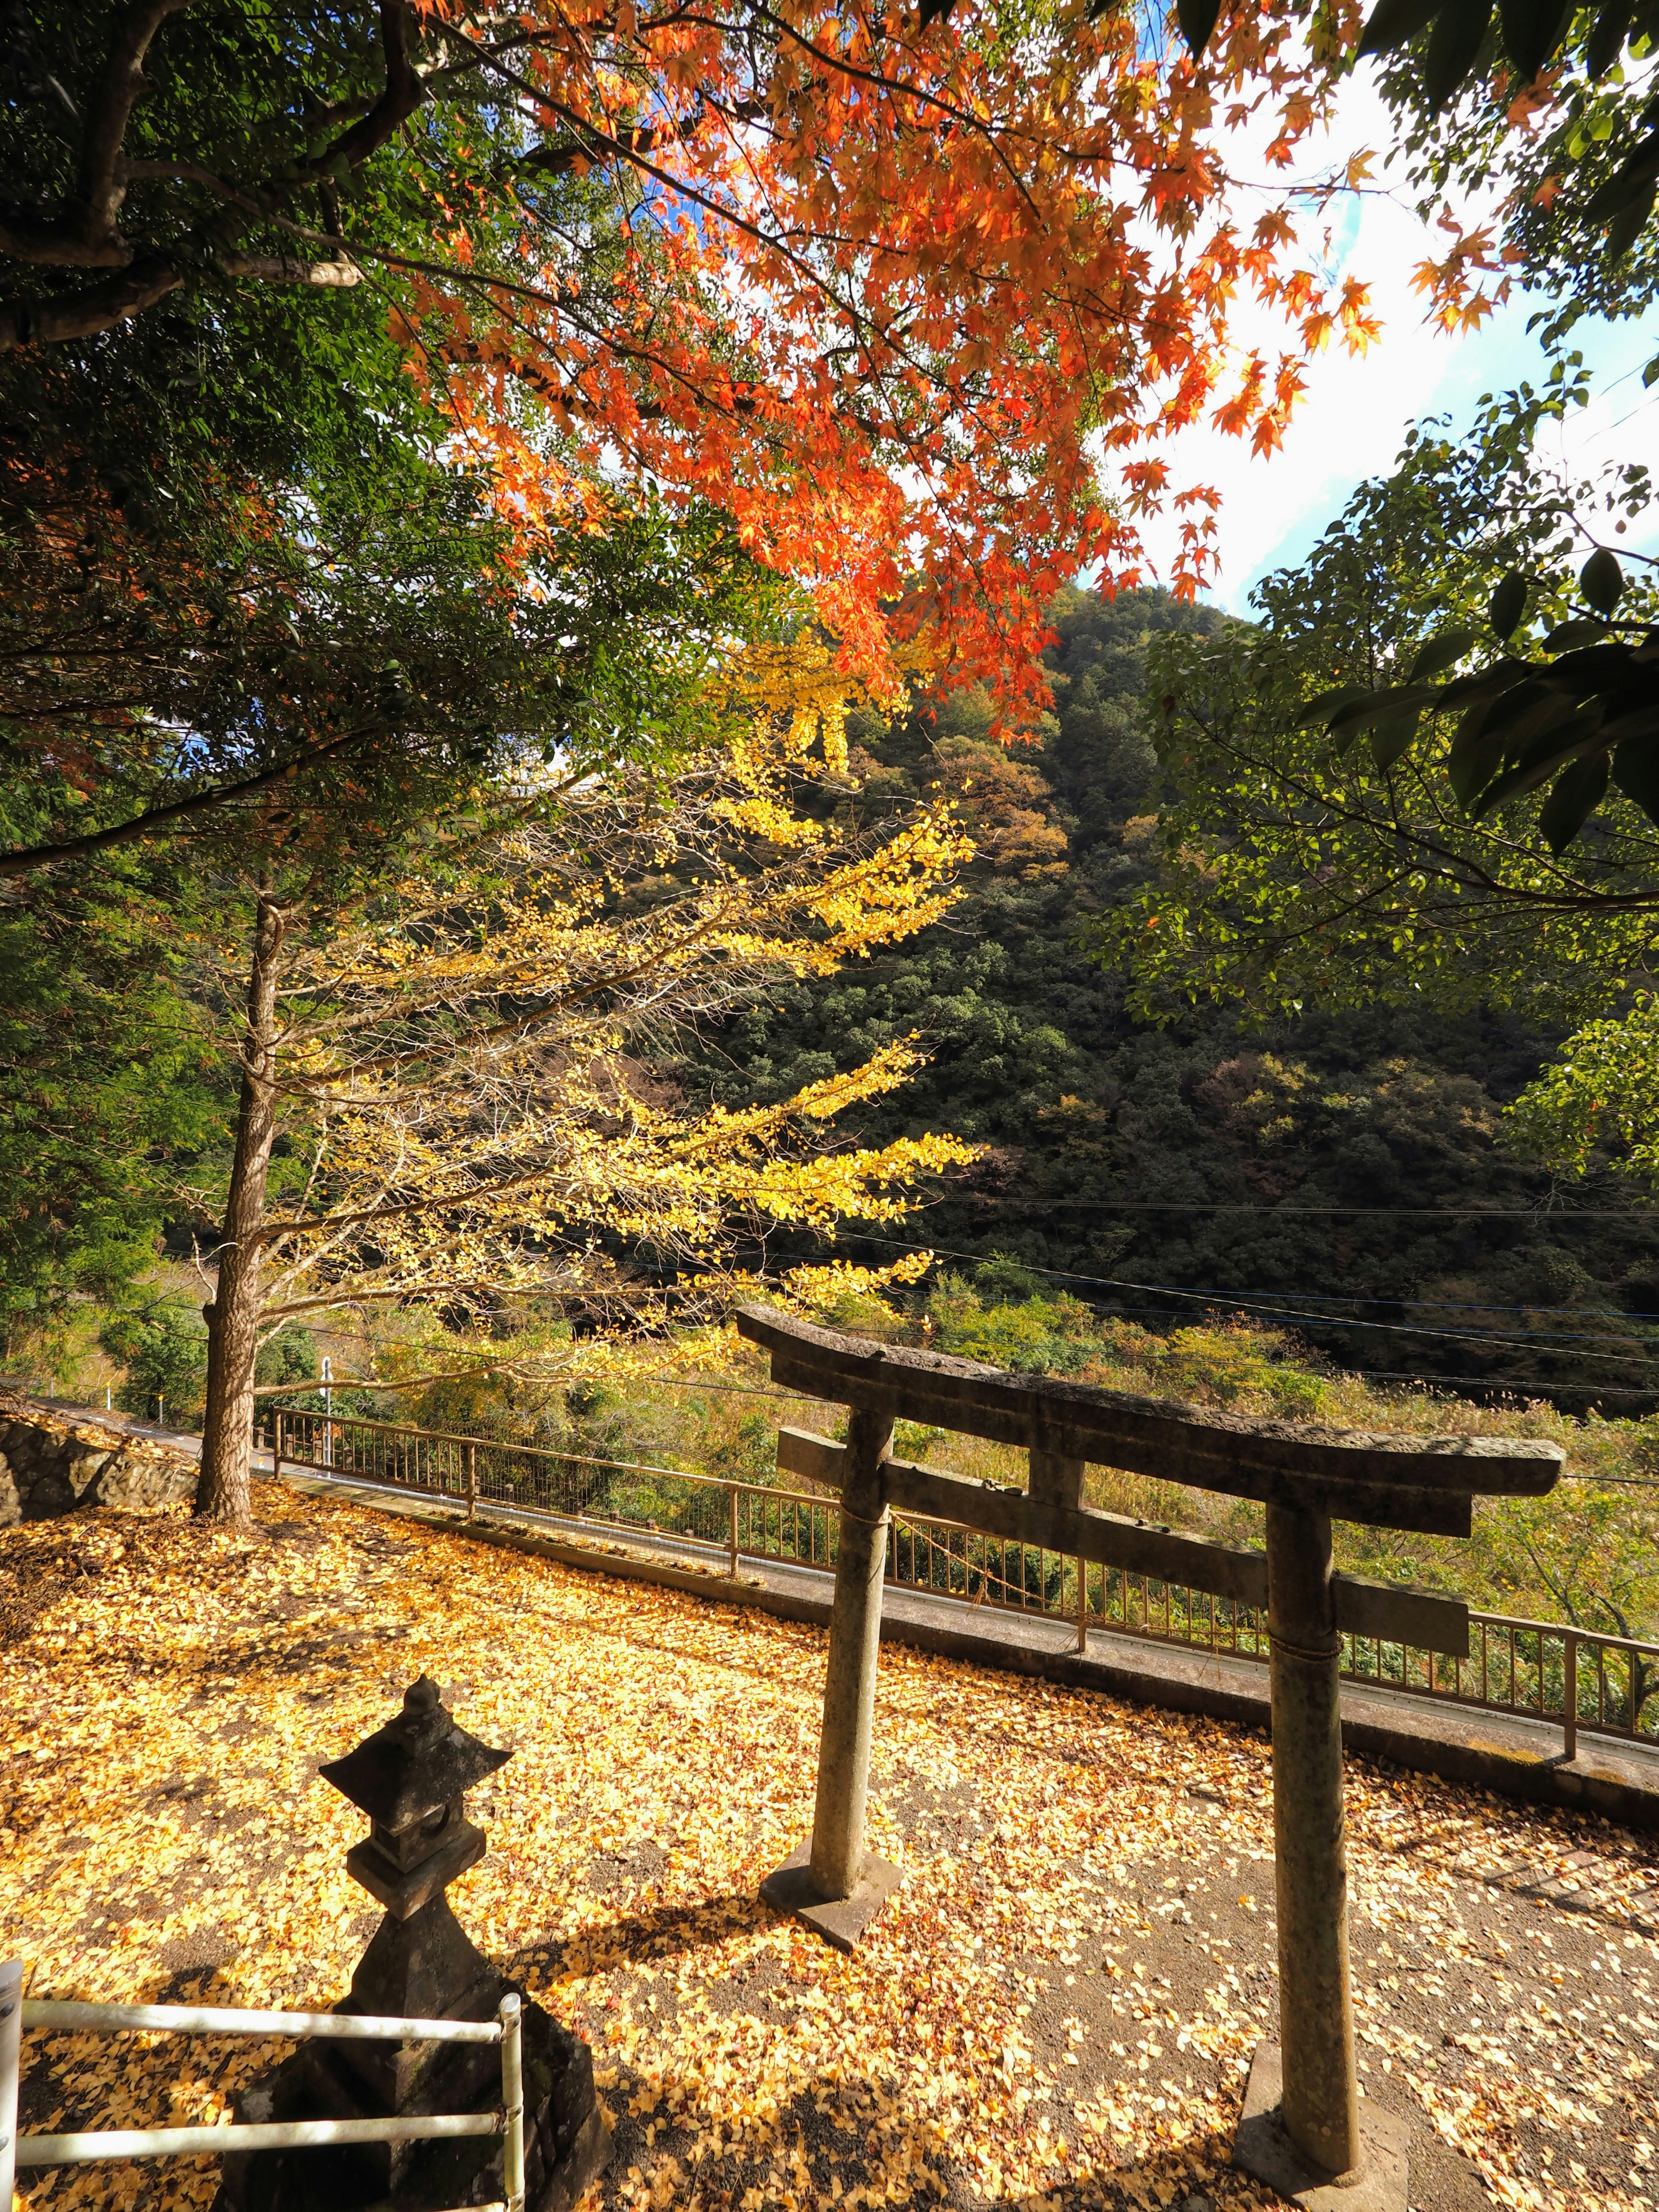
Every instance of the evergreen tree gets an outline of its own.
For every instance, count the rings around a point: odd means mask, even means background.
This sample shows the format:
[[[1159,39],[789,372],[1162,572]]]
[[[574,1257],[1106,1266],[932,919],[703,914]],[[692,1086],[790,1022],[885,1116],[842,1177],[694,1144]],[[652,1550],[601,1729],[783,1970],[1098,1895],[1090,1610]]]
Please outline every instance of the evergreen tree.
[[[981,1167],[942,1186],[934,1207],[906,1230],[851,1236],[842,1249],[868,1260],[895,1255],[895,1237],[937,1248],[945,1270],[1004,1252],[1042,1285],[1162,1327],[1210,1311],[1257,1310],[1360,1370],[1460,1382],[1486,1377],[1569,1404],[1639,1411],[1649,1392],[1646,1315],[1659,1313],[1659,1237],[1619,1185],[1593,1184],[1573,1205],[1617,1208],[1612,1216],[1553,1212],[1552,1178],[1500,1139],[1502,1110],[1536,1074],[1554,1039],[1534,1016],[1475,1001],[1455,1013],[1308,988],[1301,1008],[1237,990],[1153,1006],[1137,998],[1121,951],[1101,964],[1103,931],[1133,933],[1161,900],[1158,819],[1176,795],[1171,764],[1158,756],[1163,694],[1146,699],[1147,658],[1211,655],[1225,635],[1220,617],[1146,591],[1109,601],[1068,591],[1053,611],[1060,641],[1048,656],[1056,704],[1036,745],[1005,750],[990,736],[988,702],[958,695],[894,724],[863,723],[852,757],[861,789],[842,803],[875,817],[902,798],[948,789],[980,845],[963,904],[918,939],[825,980],[770,994],[720,1028],[678,1073],[726,1102],[775,1097],[915,1031],[933,1059],[908,1089],[853,1117],[865,1141],[945,1126],[988,1147]]]

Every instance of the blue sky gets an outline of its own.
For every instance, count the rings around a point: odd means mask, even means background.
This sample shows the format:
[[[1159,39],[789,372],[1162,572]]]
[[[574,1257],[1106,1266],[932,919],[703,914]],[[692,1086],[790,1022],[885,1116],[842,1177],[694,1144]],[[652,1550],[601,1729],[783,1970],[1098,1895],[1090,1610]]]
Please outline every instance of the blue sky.
[[[1411,289],[1411,270],[1436,245],[1403,200],[1380,196],[1347,201],[1335,223],[1326,265],[1364,278],[1384,325],[1381,340],[1358,361],[1333,347],[1310,364],[1307,391],[1279,453],[1264,461],[1251,457],[1244,442],[1206,432],[1190,433],[1170,450],[1176,480],[1213,483],[1221,491],[1219,574],[1208,598],[1244,614],[1251,585],[1273,568],[1299,562],[1358,482],[1388,470],[1410,422],[1429,414],[1449,414],[1455,428],[1468,422],[1483,394],[1541,377],[1544,358],[1525,325],[1538,302],[1516,298],[1472,335],[1451,338],[1425,324],[1422,299]],[[1540,447],[1540,462],[1564,462],[1586,474],[1611,457],[1646,459],[1659,477],[1659,386],[1644,392],[1640,371],[1659,350],[1659,316],[1619,325],[1581,324],[1571,340],[1595,375],[1595,402]],[[1366,83],[1353,82],[1333,133],[1311,152],[1308,170],[1328,168],[1361,146],[1386,146],[1389,128]],[[1271,314],[1243,302],[1235,319],[1240,343],[1258,345],[1273,359],[1283,345],[1283,325]],[[1168,552],[1171,533],[1158,529],[1147,533],[1155,560]],[[1632,532],[1630,546],[1659,550],[1659,520],[1646,538]],[[1236,210],[1241,223],[1254,221],[1255,193],[1247,191]],[[1239,148],[1239,172],[1251,168],[1249,147]]]

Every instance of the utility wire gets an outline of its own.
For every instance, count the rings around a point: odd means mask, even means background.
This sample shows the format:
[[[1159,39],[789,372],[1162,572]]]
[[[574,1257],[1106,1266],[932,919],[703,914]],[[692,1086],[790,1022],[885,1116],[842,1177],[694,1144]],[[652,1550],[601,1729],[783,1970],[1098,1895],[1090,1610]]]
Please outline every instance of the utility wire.
[[[1143,1283],[1125,1279],[1092,1277],[1073,1271],[1043,1267],[1021,1261],[1030,1273],[1102,1288],[1128,1290],[1157,1296],[1188,1299],[1210,1306],[1218,1304],[1259,1317],[1288,1321],[1328,1328],[1366,1329],[1447,1340],[1484,1343],[1504,1348],[1521,1348],[1540,1344],[1570,1346],[1619,1341],[1612,1336],[1594,1337],[1523,1331],[1504,1336],[1492,1332],[1448,1330],[1310,1313],[1261,1303],[1269,1293],[1219,1291]],[[943,1252],[945,1255],[982,1263],[986,1255],[860,1232],[857,1241],[880,1244],[902,1250]],[[1581,1358],[1627,1362],[1638,1354],[1603,1352],[1585,1350]]]
[[[1659,1228],[1659,1206],[1540,1210],[1534,1207],[1492,1208],[1382,1206],[1334,1204],[1306,1206],[1267,1206],[1243,1201],[1206,1201],[1079,1200],[1057,1195],[1050,1198],[975,1198],[969,1202],[985,1208],[1021,1207],[1047,1211],[1146,1211],[1158,1212],[1235,1212],[1265,1220],[1289,1218],[1362,1217],[1462,1219],[1527,1219],[1551,1223],[1583,1218],[1644,1218]]]
[[[1244,1297],[1294,1297],[1309,1304],[1343,1303],[1396,1305],[1419,1310],[1455,1312],[1564,1314],[1591,1318],[1605,1317],[1637,1322],[1659,1322],[1659,1315],[1621,1309],[1599,1309],[1542,1304],[1509,1306],[1480,1301],[1442,1301],[1383,1294],[1327,1294],[1268,1289],[1240,1292],[1219,1291],[1205,1294],[1221,1299]],[[1115,1306],[1115,1311],[1156,1314],[1164,1311],[1163,1308]],[[1048,1272],[1011,1255],[1005,1255],[1022,1268],[1030,1265],[1031,1273]],[[1000,1255],[980,1255],[982,1263]]]

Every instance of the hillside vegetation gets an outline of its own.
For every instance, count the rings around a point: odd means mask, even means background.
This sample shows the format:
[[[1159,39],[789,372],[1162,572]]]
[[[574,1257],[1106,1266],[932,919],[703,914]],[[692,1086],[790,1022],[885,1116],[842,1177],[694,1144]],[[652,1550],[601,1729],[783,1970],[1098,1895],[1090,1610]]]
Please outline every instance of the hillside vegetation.
[[[1127,980],[1089,957],[1091,925],[1147,880],[1160,787],[1142,699],[1145,647],[1159,631],[1218,619],[1150,591],[1101,599],[1068,590],[1054,608],[1060,641],[1048,657],[1057,702],[1037,744],[1005,749],[994,736],[989,701],[971,692],[887,729],[866,718],[851,756],[862,787],[842,804],[869,818],[944,788],[980,843],[966,900],[937,926],[828,980],[780,990],[716,1029],[675,1068],[682,1084],[730,1104],[781,1097],[915,1031],[933,1059],[901,1093],[850,1118],[866,1141],[946,1127],[988,1148],[985,1162],[897,1238],[935,1248],[946,1266],[1005,1252],[1090,1304],[1149,1326],[1248,1307],[1358,1370],[1638,1413],[1656,1402],[1649,1365],[1659,1303],[1659,1231],[1628,1185],[1595,1176],[1567,1194],[1504,1139],[1501,1110],[1540,1070],[1555,1041],[1498,1012],[1459,1018],[1383,1008],[1262,1020],[1243,1006],[1188,1011],[1156,1028],[1126,1012]],[[840,1248],[866,1261],[891,1260],[899,1243],[869,1235]]]

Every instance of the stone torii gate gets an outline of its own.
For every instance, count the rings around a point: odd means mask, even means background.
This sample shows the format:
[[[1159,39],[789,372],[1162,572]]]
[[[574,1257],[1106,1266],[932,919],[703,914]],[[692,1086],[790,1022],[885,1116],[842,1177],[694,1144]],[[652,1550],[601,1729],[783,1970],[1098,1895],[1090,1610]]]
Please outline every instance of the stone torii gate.
[[[848,1337],[755,1307],[738,1313],[740,1334],[769,1352],[775,1385],[851,1409],[846,1444],[787,1428],[780,1432],[779,1465],[839,1490],[842,1505],[812,1836],[763,1886],[763,1895],[849,1951],[901,1878],[897,1869],[864,1848],[883,1583],[891,1508],[1267,1608],[1281,2042],[1257,2047],[1234,2154],[1236,2163],[1315,2212],[1406,2212],[1407,2179],[1404,2124],[1358,2097],[1350,1981],[1340,1700],[1340,1636],[1346,1632],[1467,1657],[1468,1608],[1440,1594],[1348,1577],[1333,1569],[1332,1520],[1467,1538],[1474,1495],[1544,1495],[1559,1480],[1561,1449],[1535,1440],[1382,1434],[1229,1415]],[[1084,1508],[1083,1469],[1091,1462],[1265,1504],[1266,1551],[1213,1542]],[[892,1458],[894,1423],[899,1418],[1026,1449],[1030,1483],[1024,1492],[973,1482]]]

